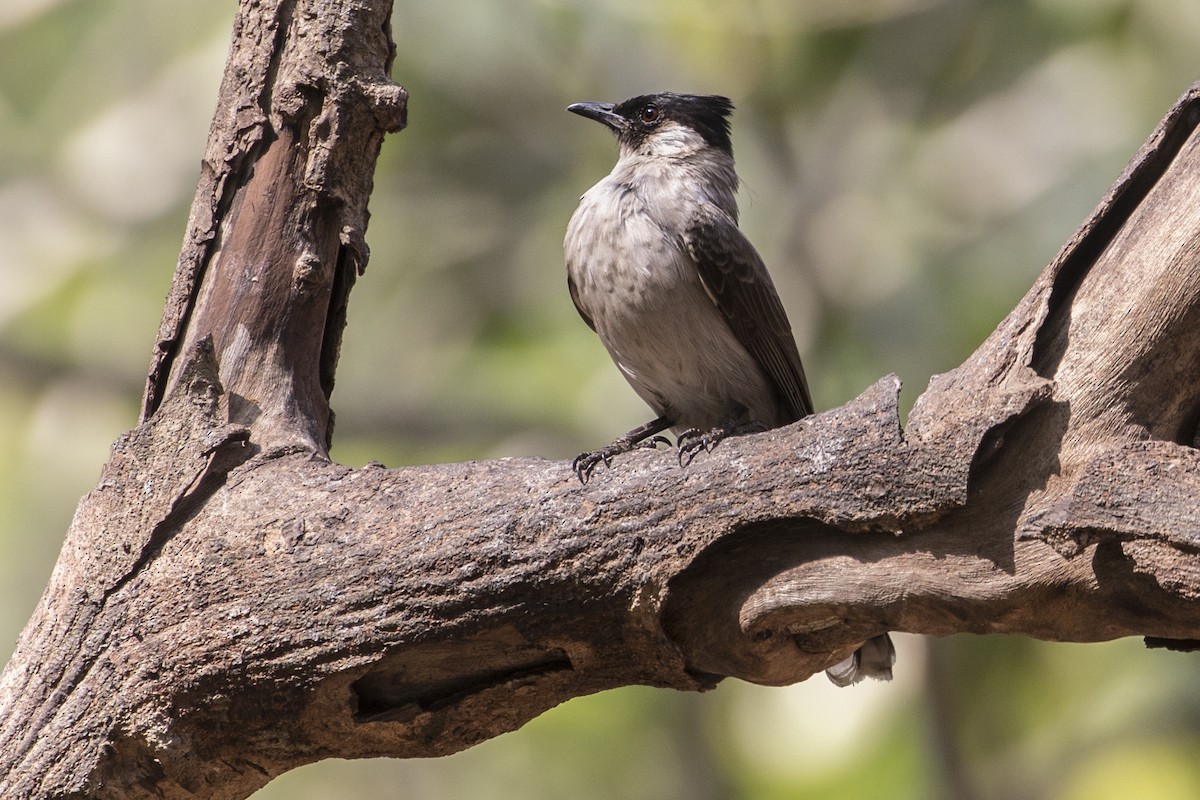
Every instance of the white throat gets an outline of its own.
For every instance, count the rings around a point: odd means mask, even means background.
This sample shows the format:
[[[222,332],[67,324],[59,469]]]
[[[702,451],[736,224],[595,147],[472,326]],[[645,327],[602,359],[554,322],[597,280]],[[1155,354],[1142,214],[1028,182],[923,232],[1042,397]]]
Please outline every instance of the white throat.
[[[673,208],[688,208],[685,198],[716,204],[736,221],[738,213],[735,196],[738,186],[738,179],[731,154],[712,146],[696,131],[670,121],[633,146],[622,143],[619,159],[607,180],[626,186],[637,186],[639,192],[648,195],[653,207]]]

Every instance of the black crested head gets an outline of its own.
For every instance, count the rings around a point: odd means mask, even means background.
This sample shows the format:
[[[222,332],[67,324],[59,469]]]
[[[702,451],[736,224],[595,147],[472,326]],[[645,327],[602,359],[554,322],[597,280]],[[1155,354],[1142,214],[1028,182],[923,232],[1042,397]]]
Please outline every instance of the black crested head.
[[[651,134],[653,129],[667,121],[672,121],[690,128],[700,134],[708,144],[727,153],[732,153],[729,116],[733,109],[733,104],[727,97],[712,95],[696,95],[665,92],[639,96],[625,101],[616,106],[614,111],[630,122],[630,132],[640,137]]]
[[[732,154],[729,116],[734,108],[732,102],[726,97],[714,95],[695,95],[664,92],[635,97],[614,106],[597,103],[581,103],[570,106],[569,110],[602,122],[612,128],[623,142],[636,145],[650,136],[665,123],[674,122],[694,130],[711,146]]]

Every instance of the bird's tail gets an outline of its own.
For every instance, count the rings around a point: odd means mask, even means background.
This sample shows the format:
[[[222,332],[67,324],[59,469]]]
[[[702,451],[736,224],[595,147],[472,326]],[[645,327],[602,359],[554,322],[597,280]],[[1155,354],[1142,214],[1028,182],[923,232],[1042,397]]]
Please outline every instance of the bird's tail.
[[[825,671],[830,681],[841,687],[852,685],[868,677],[880,680],[891,680],[896,656],[894,647],[889,635],[885,633],[871,639],[858,648],[851,656]]]

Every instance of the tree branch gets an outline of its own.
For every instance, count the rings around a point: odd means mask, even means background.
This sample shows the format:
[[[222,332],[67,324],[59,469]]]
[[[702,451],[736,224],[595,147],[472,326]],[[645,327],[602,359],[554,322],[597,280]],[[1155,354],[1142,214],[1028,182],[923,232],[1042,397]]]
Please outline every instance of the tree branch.
[[[671,454],[638,451],[581,486],[565,463],[515,459],[397,469],[341,467],[326,460],[331,424],[328,401],[348,293],[362,268],[369,179],[383,134],[404,125],[404,92],[385,78],[392,54],[387,3],[298,0],[243,5],[197,197],[149,378],[142,424],[117,442],[97,488],[82,501],[49,584],[0,681],[0,795],[27,797],[244,797],[279,773],[324,757],[444,755],[509,730],[570,697],[632,683],[701,690],[729,675],[769,685],[805,680],[883,629],[932,634],[999,631],[1077,642],[1141,634],[1167,644],[1200,639],[1195,383],[1200,357],[1199,84],[1181,99],[1096,211],[992,336],[958,370],[934,378],[901,429],[895,377],[884,378],[847,405],[765,434],[732,439],[682,470]]]

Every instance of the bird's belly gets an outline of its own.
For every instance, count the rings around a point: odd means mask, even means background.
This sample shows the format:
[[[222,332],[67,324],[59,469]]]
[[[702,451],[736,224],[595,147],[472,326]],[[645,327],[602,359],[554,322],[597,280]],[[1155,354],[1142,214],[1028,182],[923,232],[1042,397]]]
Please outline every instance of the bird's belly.
[[[742,346],[702,284],[695,266],[678,241],[665,234],[662,220],[655,220],[633,202],[633,196],[602,183],[586,195],[570,224],[565,242],[568,272],[581,310],[591,321],[609,353],[635,391],[660,415],[671,419],[676,432],[692,427],[706,429],[745,409],[750,419],[775,428],[791,420],[751,353]],[[607,213],[606,191],[620,196],[617,213]]]
[[[751,418],[773,427],[782,423],[775,394],[751,354],[740,344],[689,264],[690,274],[679,274],[674,281],[648,281],[639,288],[613,286],[614,294],[625,295],[624,301],[610,304],[595,320],[598,332],[613,359],[633,388],[657,413],[673,419],[675,431],[693,427],[707,429],[744,408]]]

